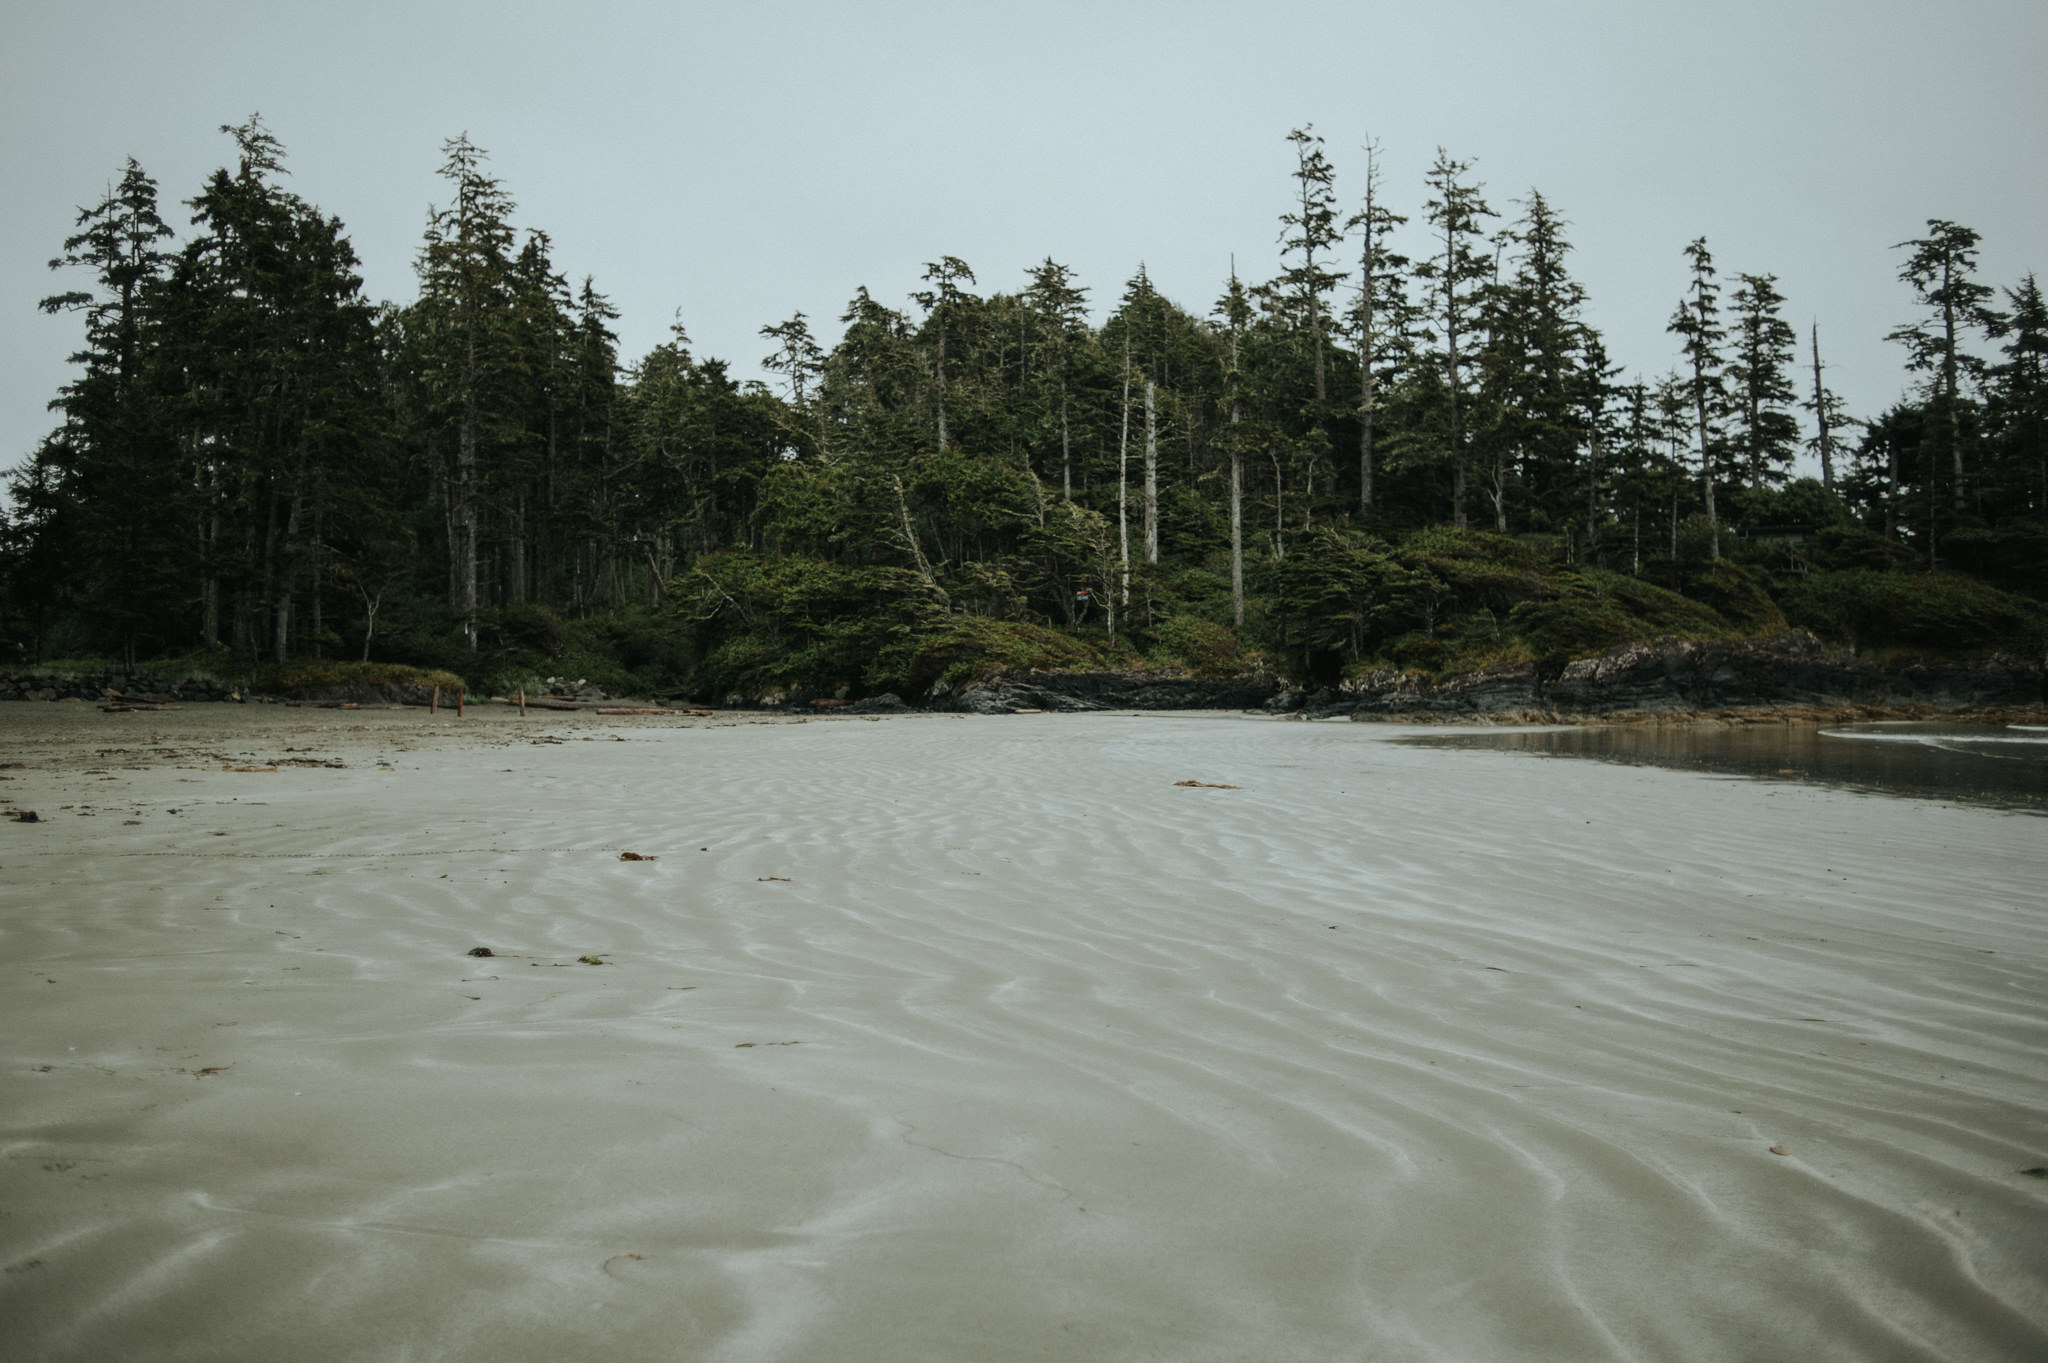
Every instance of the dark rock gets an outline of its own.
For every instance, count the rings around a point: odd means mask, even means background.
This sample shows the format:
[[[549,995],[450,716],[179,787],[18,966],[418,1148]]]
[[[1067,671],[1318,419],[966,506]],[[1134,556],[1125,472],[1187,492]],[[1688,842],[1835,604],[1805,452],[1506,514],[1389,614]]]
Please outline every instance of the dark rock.
[[[1797,705],[1915,705],[1941,707],[2042,704],[2048,697],[2048,668],[2005,655],[1981,662],[1882,666],[1826,646],[1808,632],[1794,630],[1767,640],[1685,641],[1670,637],[1622,647],[1596,657],[1574,660],[1548,676],[1531,664],[1494,669],[1432,683],[1386,670],[1356,679],[1318,713],[1366,718],[1412,716],[1420,718],[1493,717],[1526,713],[1588,714],[1728,709]]]
[[[831,713],[855,715],[893,714],[914,713],[913,709],[894,693],[885,693],[832,708]]]

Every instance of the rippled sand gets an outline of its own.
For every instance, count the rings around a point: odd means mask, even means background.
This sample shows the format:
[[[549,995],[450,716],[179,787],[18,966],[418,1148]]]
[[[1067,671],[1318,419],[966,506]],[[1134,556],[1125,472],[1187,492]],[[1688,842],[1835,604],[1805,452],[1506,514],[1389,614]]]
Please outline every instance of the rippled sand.
[[[1214,716],[1040,716],[745,723],[200,707],[153,716],[0,706],[0,803],[39,810],[41,824],[0,823],[0,1355],[8,1359],[1371,1360],[2037,1360],[2048,1356],[2048,1180],[2018,1172],[2048,1164],[2048,825],[2035,816],[1601,764],[1402,746],[1397,728]]]

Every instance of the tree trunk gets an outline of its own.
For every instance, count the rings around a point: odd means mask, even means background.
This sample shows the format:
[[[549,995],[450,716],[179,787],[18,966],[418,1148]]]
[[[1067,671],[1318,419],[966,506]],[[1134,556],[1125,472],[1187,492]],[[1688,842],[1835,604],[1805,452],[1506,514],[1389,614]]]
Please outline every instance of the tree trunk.
[[[1147,563],[1156,564],[1159,560],[1158,507],[1158,450],[1156,416],[1156,384],[1149,377],[1145,384],[1145,453],[1144,457],[1145,489],[1144,522],[1145,554]]]
[[[1128,479],[1127,474],[1130,413],[1130,345],[1127,329],[1125,338],[1121,428],[1119,448],[1118,512],[1120,573],[1122,603],[1127,610],[1129,605],[1130,567],[1128,514]]]
[[[1230,455],[1230,561],[1234,626],[1242,630],[1244,621],[1243,531],[1242,512],[1242,453],[1236,428],[1241,420],[1237,400],[1233,393],[1231,416],[1232,427]]]
[[[1060,401],[1061,442],[1062,454],[1062,497],[1071,502],[1073,494],[1071,448],[1069,424],[1068,401],[1064,375],[1062,375]]]
[[[1453,468],[1453,517],[1455,528],[1462,530],[1468,527],[1465,506],[1466,486],[1466,471],[1460,403],[1458,346],[1459,334],[1455,289],[1457,260],[1454,234],[1447,214],[1445,232],[1446,250],[1444,270],[1447,355],[1446,384],[1448,400],[1449,430]]]
[[[1712,560],[1718,562],[1721,557],[1711,456],[1705,374],[1703,356],[1696,354],[1694,359],[1695,369],[1694,389],[1704,503],[1710,538]],[[1707,324],[1703,310],[1701,321],[1702,329]]]
[[[1599,552],[1599,528],[1597,498],[1599,482],[1600,441],[1597,428],[1589,432],[1588,458],[1587,517],[1588,562],[1596,562]]]
[[[475,340],[473,326],[465,345],[456,477],[451,515],[452,527],[459,541],[450,547],[455,556],[454,608],[461,614],[466,645],[473,651],[477,648],[476,612],[478,603],[476,487],[478,456]]]
[[[1817,442],[1824,487],[1832,491],[1834,486],[1828,410],[1823,379],[1823,369],[1818,351],[1817,320],[1812,326],[1811,335],[1814,388],[1814,404],[1817,426]]]

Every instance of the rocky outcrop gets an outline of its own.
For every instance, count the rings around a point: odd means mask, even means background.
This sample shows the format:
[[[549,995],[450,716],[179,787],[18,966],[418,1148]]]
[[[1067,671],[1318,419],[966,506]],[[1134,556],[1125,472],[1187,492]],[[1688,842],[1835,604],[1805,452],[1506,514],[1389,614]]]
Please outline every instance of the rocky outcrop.
[[[53,700],[105,701],[115,695],[157,703],[240,702],[244,697],[238,686],[210,679],[165,677],[145,672],[103,672],[72,674],[41,673],[24,671],[0,675],[0,701]]]
[[[1574,661],[1548,676],[1533,665],[1496,669],[1432,683],[1388,670],[1358,678],[1331,692],[1293,698],[1293,705],[1319,717],[1473,719],[1544,715],[1569,716],[1832,705],[1950,709],[1993,706],[2034,706],[2048,702],[2048,668],[2006,655],[1979,662],[1881,666],[1825,645],[1806,631],[1792,631],[1771,639],[1722,642],[1661,639]]]
[[[1219,679],[1123,672],[1090,672],[1080,673],[1000,671],[949,695],[934,697],[931,708],[982,714],[1001,714],[1029,710],[1055,711],[1245,709],[1264,707],[1280,690],[1278,679],[1263,673]]]

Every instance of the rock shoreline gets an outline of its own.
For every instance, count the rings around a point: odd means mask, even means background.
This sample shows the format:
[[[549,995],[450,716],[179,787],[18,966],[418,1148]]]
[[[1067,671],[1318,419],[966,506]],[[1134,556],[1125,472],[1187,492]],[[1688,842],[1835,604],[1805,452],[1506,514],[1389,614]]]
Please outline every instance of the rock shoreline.
[[[1728,642],[1666,639],[1630,645],[1547,672],[1536,664],[1520,664],[1433,682],[1387,669],[1317,692],[1287,685],[1267,674],[1210,681],[1126,673],[999,673],[933,703],[931,708],[979,713],[1106,710],[1250,709],[1320,718],[1450,723],[1683,721],[1705,717],[1836,718],[1902,718],[1960,712],[2016,711],[2031,714],[2048,705],[2048,667],[2008,655],[1970,663],[1913,663],[1885,667],[1826,645],[1802,630],[1771,638]]]
[[[172,703],[220,702],[239,703],[248,699],[237,685],[211,679],[167,677],[143,671],[127,672],[112,671],[72,674],[23,671],[0,674],[0,702],[38,700],[48,701],[69,700],[100,702],[117,693],[122,697]]]
[[[727,696],[724,708],[855,715],[909,713],[920,709],[956,713],[1225,710],[1413,723],[1680,723],[1711,719],[1730,721],[1916,718],[1950,715],[2039,717],[2048,712],[2048,665],[2005,654],[1977,662],[1880,665],[1827,645],[1802,630],[1767,639],[1692,642],[1671,637],[1622,647],[1549,670],[1531,662],[1435,681],[1389,669],[1311,691],[1264,672],[1219,679],[1132,672],[1002,671],[918,705],[890,693],[855,701]],[[25,671],[0,674],[0,700],[102,701],[113,696],[167,703],[270,701],[222,681],[161,676],[144,671],[71,674]],[[426,705],[430,690],[422,685],[356,683],[293,693],[299,701]]]
[[[2007,655],[1969,663],[1914,663],[1885,667],[1823,644],[1808,632],[1794,631],[1767,640],[1687,641],[1669,637],[1570,662],[1551,675],[1532,664],[1491,670],[1432,684],[1383,672],[1358,679],[1333,692],[1301,697],[1299,708],[1314,714],[1362,719],[1486,720],[1535,714],[1597,719],[1751,711],[1784,713],[1864,711],[1906,715],[1968,710],[2038,708],[2048,703],[2048,667]]]

